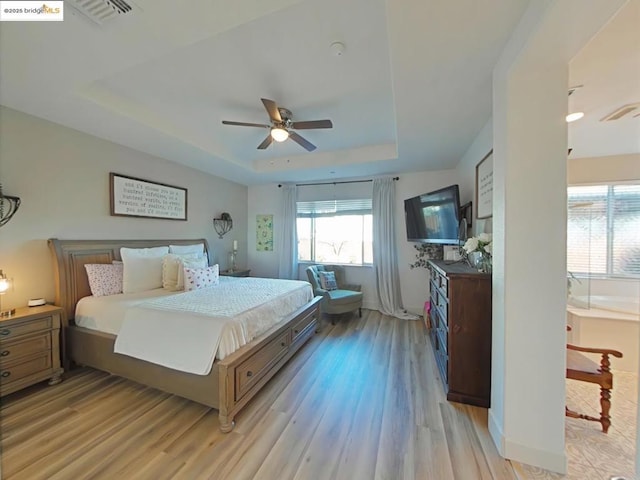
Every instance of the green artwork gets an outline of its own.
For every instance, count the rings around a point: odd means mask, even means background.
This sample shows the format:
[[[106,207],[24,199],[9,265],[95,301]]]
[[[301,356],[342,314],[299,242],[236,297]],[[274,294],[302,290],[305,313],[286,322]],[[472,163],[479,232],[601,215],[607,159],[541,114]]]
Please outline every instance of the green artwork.
[[[256,215],[257,226],[256,251],[273,251],[273,214],[267,214],[265,215]]]

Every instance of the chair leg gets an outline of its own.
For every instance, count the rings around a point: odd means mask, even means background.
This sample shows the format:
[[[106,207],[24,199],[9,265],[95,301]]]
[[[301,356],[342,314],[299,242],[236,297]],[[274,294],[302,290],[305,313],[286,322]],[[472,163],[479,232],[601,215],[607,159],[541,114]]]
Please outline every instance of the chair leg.
[[[359,313],[359,316],[361,319],[362,315],[362,309],[360,308],[358,309]]]
[[[600,422],[602,425],[603,432],[606,434],[611,424],[610,416],[609,415],[611,404],[610,400],[611,396],[611,390],[606,388],[601,388],[601,396],[600,403],[602,409],[600,418]]]

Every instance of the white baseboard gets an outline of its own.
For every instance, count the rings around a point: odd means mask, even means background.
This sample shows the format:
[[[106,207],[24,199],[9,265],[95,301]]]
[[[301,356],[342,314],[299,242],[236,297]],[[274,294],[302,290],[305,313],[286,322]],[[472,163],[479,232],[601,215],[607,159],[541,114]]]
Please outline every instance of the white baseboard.
[[[510,460],[542,468],[556,473],[566,474],[567,470],[567,458],[565,452],[559,453],[538,449],[519,444],[508,439],[504,435],[492,411],[490,409],[489,414],[488,428],[491,436],[497,448],[500,455]]]

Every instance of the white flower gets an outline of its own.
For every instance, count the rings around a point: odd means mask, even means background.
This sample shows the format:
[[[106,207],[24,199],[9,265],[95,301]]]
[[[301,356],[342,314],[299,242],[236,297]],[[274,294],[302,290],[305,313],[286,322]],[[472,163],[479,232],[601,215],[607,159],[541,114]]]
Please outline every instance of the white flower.
[[[478,248],[478,238],[474,237],[470,237],[466,242],[463,247],[464,249],[467,253],[471,253],[477,250]]]
[[[492,242],[491,242],[484,246],[485,253],[486,252],[491,255],[492,255]]]
[[[478,238],[480,242],[487,243],[491,243],[492,239],[492,234],[488,233],[481,233]]]

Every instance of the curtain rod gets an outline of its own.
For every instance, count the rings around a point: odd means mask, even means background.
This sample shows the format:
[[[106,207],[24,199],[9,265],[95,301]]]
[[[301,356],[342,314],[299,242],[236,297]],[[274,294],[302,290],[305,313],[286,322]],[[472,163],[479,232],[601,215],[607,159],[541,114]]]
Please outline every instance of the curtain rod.
[[[330,182],[314,183],[296,184],[296,186],[306,186],[327,185],[345,184],[356,183],[363,183],[372,182],[373,180],[374,179],[369,179],[367,180],[360,180],[344,181]],[[394,182],[395,181],[399,180],[399,177],[393,177]],[[283,184],[279,184],[278,187],[281,188]]]

